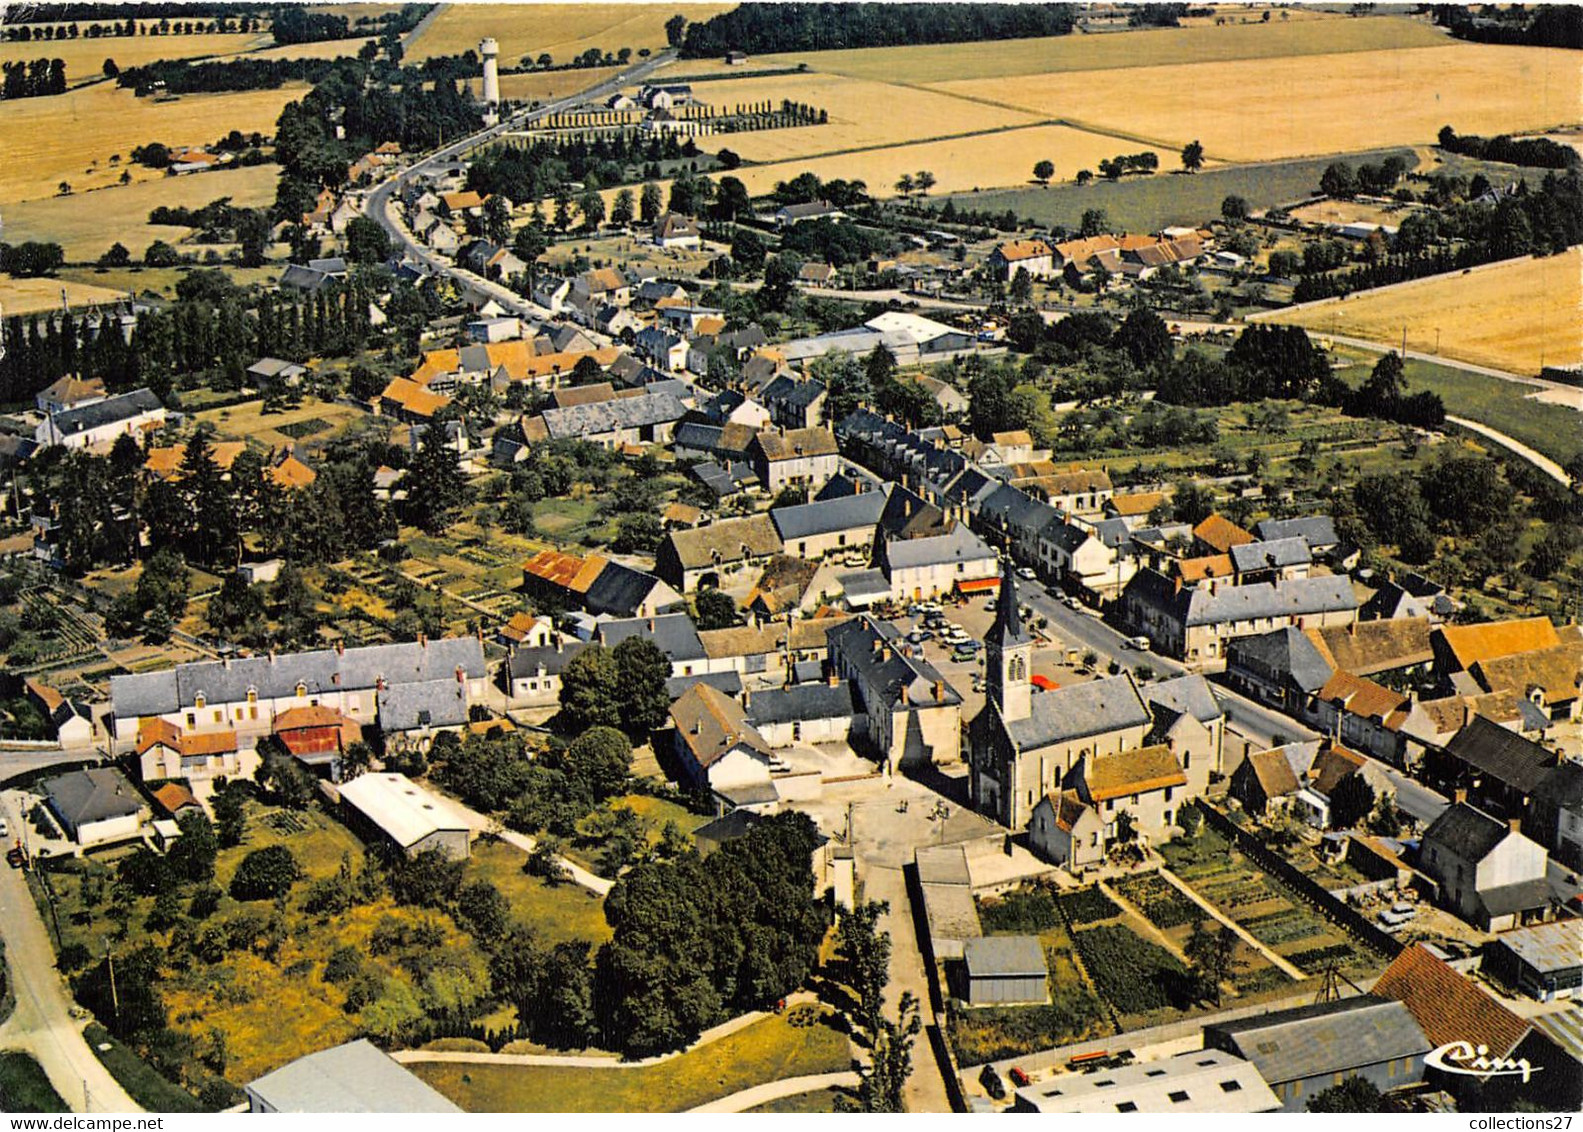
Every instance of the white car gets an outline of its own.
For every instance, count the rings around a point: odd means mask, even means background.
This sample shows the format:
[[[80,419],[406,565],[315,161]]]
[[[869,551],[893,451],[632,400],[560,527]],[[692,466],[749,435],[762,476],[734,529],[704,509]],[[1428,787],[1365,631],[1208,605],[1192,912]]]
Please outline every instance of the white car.
[[[1032,567],[1024,566],[1017,570],[1017,576],[1025,580],[1032,581],[1037,578],[1036,572]]]

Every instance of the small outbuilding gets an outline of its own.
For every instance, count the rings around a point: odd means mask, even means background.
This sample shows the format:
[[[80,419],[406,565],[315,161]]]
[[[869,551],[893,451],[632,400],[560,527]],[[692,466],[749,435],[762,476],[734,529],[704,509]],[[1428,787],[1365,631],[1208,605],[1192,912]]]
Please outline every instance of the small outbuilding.
[[[364,1038],[299,1058],[244,1086],[250,1113],[411,1113],[460,1114],[463,1110]]]
[[[1043,948],[1038,938],[1033,936],[991,936],[968,939],[963,944],[965,994],[968,1005],[979,1006],[1043,1003],[1048,1001],[1048,969]]]
[[[1583,924],[1573,918],[1501,933],[1484,948],[1483,969],[1522,993],[1543,1002],[1583,996]]]
[[[150,810],[129,780],[117,769],[102,767],[91,767],[48,778],[41,783],[49,809],[68,836],[80,846],[127,840],[137,836]]]

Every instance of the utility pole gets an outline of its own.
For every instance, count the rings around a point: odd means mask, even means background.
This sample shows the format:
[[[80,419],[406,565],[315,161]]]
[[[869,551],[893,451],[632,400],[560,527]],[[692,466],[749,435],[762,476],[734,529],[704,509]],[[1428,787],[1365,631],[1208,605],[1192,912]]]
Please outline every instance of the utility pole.
[[[110,947],[107,937],[103,937],[106,948],[108,970],[112,995],[112,1002],[113,1010],[117,1023],[119,1023],[119,1005],[117,988],[114,971],[113,952]]]

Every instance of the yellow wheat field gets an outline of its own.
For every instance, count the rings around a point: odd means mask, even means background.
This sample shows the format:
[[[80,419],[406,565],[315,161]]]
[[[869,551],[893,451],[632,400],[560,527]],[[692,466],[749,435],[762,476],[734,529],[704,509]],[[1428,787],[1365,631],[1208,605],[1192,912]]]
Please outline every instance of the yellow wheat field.
[[[125,292],[98,286],[46,278],[17,279],[0,273],[0,305],[6,316],[21,315],[48,310],[58,310],[61,304],[62,290],[66,292],[68,304],[74,308],[85,307],[92,304],[112,302],[126,297]]]
[[[1030,75],[1249,59],[1259,59],[1433,46],[1451,42],[1441,33],[1419,21],[1386,17],[1350,20],[1300,21],[1297,27],[1276,19],[1270,24],[1160,29],[975,43],[861,49],[766,56],[750,59],[749,68],[806,63],[814,70],[872,79],[925,84]],[[678,71],[691,67],[688,60],[675,64]]]
[[[173,244],[192,234],[192,230],[182,227],[149,225],[146,221],[151,210],[160,205],[198,207],[225,196],[237,207],[263,207],[273,202],[280,166],[269,164],[156,180],[16,203],[5,207],[5,239],[10,243],[33,240],[61,243],[68,262],[94,261],[116,242],[123,243],[137,260],[156,238]]]
[[[1135,144],[1062,126],[1036,126],[956,139],[901,145],[824,157],[802,158],[776,163],[742,167],[725,174],[739,178],[752,196],[770,193],[776,185],[808,170],[824,180],[841,179],[864,181],[870,194],[880,199],[898,196],[895,183],[902,175],[927,170],[937,178],[930,195],[964,192],[974,189],[1018,185],[1029,182],[1033,163],[1044,157],[1056,164],[1056,181],[1070,180],[1079,168],[1093,168],[1101,158],[1141,149]],[[1175,168],[1176,155],[1160,152],[1162,168]],[[604,190],[607,208],[619,190]],[[661,181],[660,186],[668,193],[670,181]]]
[[[1273,315],[1269,320],[1306,326],[1317,333],[1333,333],[1399,344],[1405,326],[1409,350],[1438,352],[1446,356],[1517,372],[1536,373],[1542,364],[1561,365],[1583,363],[1583,249],[1575,248],[1560,256],[1506,262],[1460,274],[1437,277],[1316,304],[1292,312]]]
[[[233,130],[272,134],[282,106],[305,93],[305,84],[289,84],[277,90],[183,96],[172,102],[156,102],[105,83],[61,95],[0,102],[0,137],[5,160],[0,163],[0,203],[54,196],[59,182],[68,181],[77,192],[116,184],[125,169],[136,182],[163,179],[163,172],[132,165],[128,159],[132,147],[157,140],[171,146],[209,144]],[[122,157],[118,166],[109,163],[115,153]]]
[[[369,41],[369,37],[363,36],[343,39],[269,47],[249,53],[249,58],[270,59],[290,59],[299,58],[332,59],[347,56],[356,56],[361,48]]]
[[[824,125],[719,135],[707,143],[710,149],[717,142],[749,161],[770,162],[847,149],[888,144],[1038,122],[1036,115],[936,93],[884,83],[833,75],[807,74],[703,83],[694,88],[695,98],[720,108],[766,102],[778,107],[783,99],[811,105],[828,112],[830,121]]]
[[[731,4],[650,4],[644,3],[512,4],[459,3],[448,5],[412,45],[407,56],[416,62],[431,56],[458,54],[477,47],[482,37],[493,36],[500,43],[502,65],[513,65],[525,54],[549,53],[557,64],[567,62],[591,48],[616,53],[621,47],[660,49],[666,45],[664,23],[678,13],[698,22],[735,6]]]
[[[103,76],[103,63],[108,57],[123,69],[163,59],[182,59],[234,54],[271,42],[266,34],[222,34],[81,38],[74,40],[31,42],[6,41],[0,44],[0,61],[7,62],[40,58],[61,58],[65,64],[68,86],[74,87]]]
[[[938,88],[947,92],[994,99],[1095,129],[1120,131],[1174,147],[1199,138],[1210,155],[1222,160],[1244,162],[1341,152],[1428,141],[1448,122],[1460,132],[1489,134],[1577,121],[1583,84],[1576,53],[1555,49],[1458,44],[1443,47],[1288,58],[1278,65],[1252,60],[944,83]]]

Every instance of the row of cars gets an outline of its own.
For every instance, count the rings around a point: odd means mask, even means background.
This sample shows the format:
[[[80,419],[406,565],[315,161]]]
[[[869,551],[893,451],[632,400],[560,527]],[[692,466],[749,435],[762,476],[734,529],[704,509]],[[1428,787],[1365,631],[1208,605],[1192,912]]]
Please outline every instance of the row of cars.
[[[942,646],[949,649],[951,659],[960,662],[969,662],[975,660],[983,646],[959,625],[948,620],[944,615],[943,609],[937,602],[919,602],[909,607],[907,612],[911,616],[919,619],[920,624],[907,634],[907,638],[911,643],[920,645],[930,640],[938,640]]]

